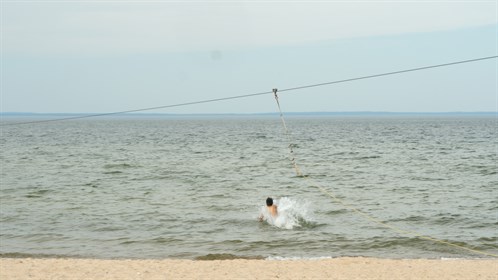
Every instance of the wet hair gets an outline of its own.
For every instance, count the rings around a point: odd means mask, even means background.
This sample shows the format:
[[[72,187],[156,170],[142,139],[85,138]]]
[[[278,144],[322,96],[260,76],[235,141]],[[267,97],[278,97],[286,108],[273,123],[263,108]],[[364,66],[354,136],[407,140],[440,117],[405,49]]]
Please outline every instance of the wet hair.
[[[266,205],[268,206],[272,206],[273,204],[273,199],[270,197],[269,196],[266,200]]]

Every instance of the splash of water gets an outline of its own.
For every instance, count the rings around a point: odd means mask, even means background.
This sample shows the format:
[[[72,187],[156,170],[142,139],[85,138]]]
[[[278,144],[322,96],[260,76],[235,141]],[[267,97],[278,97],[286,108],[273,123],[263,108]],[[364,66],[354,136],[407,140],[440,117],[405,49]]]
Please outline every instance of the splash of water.
[[[260,216],[269,224],[275,226],[279,228],[290,229],[302,227],[313,222],[313,214],[309,206],[309,203],[298,201],[287,197],[283,197],[273,202],[277,205],[278,214],[275,218],[271,215],[266,206],[261,206]]]

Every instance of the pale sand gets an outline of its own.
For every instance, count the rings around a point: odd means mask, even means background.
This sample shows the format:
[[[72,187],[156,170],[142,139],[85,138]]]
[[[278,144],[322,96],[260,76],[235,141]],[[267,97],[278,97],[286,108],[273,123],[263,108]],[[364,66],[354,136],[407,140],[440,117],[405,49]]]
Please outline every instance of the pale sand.
[[[356,258],[345,258],[314,260],[224,260],[202,261],[180,260],[108,260],[86,259],[41,259],[19,258],[0,258],[0,280],[17,279],[439,279],[494,279],[498,279],[498,260],[397,260],[354,257]]]

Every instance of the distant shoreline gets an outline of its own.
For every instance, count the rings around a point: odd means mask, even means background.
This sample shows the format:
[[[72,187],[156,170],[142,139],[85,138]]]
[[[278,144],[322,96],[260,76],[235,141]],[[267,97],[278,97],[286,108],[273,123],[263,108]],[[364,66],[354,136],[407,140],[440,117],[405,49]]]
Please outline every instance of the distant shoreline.
[[[124,113],[120,114],[116,113],[42,113],[20,112],[0,112],[0,117],[58,117],[81,116],[110,117],[178,117],[215,116],[271,116],[278,115],[280,114],[275,112],[267,113],[198,113],[194,114],[190,113]],[[286,112],[285,116],[498,116],[498,112],[381,112],[359,111],[352,111],[350,112]]]

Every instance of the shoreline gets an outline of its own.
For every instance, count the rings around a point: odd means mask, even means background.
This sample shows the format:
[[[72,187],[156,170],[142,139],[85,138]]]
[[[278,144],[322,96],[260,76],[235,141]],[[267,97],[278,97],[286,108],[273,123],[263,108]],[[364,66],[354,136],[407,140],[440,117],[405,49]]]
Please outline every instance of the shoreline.
[[[220,279],[372,279],[498,279],[498,259],[389,259],[362,257],[347,257],[320,259],[267,260],[241,259],[217,260],[155,259],[122,259],[116,260],[108,259],[50,258],[2,258],[0,260],[0,279],[4,280],[13,279]]]

